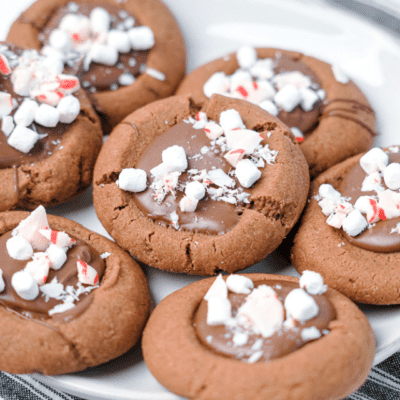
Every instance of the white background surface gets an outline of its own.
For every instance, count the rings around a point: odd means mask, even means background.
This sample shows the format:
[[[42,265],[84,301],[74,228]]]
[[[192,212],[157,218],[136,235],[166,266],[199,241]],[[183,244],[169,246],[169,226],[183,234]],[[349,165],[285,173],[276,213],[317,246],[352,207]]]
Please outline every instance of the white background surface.
[[[233,51],[242,44],[297,50],[331,63],[339,65],[365,92],[377,114],[377,130],[381,134],[376,140],[375,145],[386,146],[400,143],[400,41],[376,26],[354,16],[324,5],[322,1],[258,0],[247,1],[241,0],[165,0],[178,20],[186,40],[188,56],[188,72],[206,62]],[[47,383],[70,393],[93,399],[158,399],[166,400],[179,398],[161,387],[150,374],[141,357],[140,346],[137,346],[125,355],[104,365],[76,374],[53,377],[34,376]],[[382,361],[400,348],[400,306],[380,307],[362,306],[373,328],[376,337],[377,349],[375,363]],[[63,216],[74,220],[92,230],[109,237],[97,218],[91,201],[91,189],[84,194],[64,205],[48,209],[49,213]],[[153,301],[157,304],[163,297],[185,285],[201,278],[162,272],[150,268],[145,270],[149,280]],[[245,272],[264,272],[297,275],[296,271],[287,263],[285,250],[281,248]],[[0,39],[5,39],[10,24],[34,0],[0,0]]]

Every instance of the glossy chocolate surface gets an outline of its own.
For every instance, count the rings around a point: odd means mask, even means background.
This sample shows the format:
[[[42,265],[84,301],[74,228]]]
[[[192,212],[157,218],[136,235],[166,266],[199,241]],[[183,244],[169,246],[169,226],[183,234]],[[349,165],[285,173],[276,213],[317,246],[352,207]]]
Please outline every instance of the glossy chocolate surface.
[[[354,237],[350,236],[343,230],[343,236],[353,245],[371,251],[388,253],[400,251],[400,233],[390,233],[393,228],[400,222],[400,218],[392,218],[384,221],[380,220],[371,228]],[[352,197],[349,201],[353,206],[360,196],[375,196],[378,194],[374,191],[361,191],[362,183],[367,175],[363,170],[358,162],[349,172],[338,189],[344,197]],[[400,153],[389,153],[389,163],[395,162],[400,163]],[[383,179],[382,180],[382,186],[387,189]]]
[[[7,240],[12,237],[11,232],[7,232],[0,237],[0,269],[2,270],[5,287],[4,291],[0,293],[0,303],[9,308],[29,318],[44,320],[50,318],[47,312],[57,305],[62,303],[61,301],[51,298],[46,302],[42,292],[40,292],[38,297],[34,300],[30,301],[22,299],[15,291],[11,284],[11,280],[14,273],[25,268],[26,264],[32,260],[26,260],[22,261],[11,258],[8,253],[6,246]],[[105,264],[96,250],[82,240],[76,239],[76,244],[71,247],[67,253],[68,258],[64,265],[57,271],[50,269],[47,281],[47,283],[51,282],[55,276],[58,282],[63,284],[64,288],[69,285],[76,287],[78,282],[77,260],[82,260],[94,268],[99,275],[100,281],[105,269]],[[80,301],[75,301],[75,307],[63,313],[58,314],[54,314],[52,318],[59,319],[68,319],[76,317],[82,313],[90,304],[92,297],[92,292],[80,294]]]
[[[282,327],[269,338],[263,338],[261,335],[250,333],[246,344],[242,346],[234,346],[232,340],[232,331],[224,325],[213,326],[207,325],[207,318],[208,302],[203,299],[200,304],[194,316],[193,321],[197,336],[201,343],[210,350],[218,354],[228,357],[238,359],[247,359],[257,351],[263,351],[263,356],[258,360],[266,362],[283,356],[292,352],[301,347],[305,344],[301,337],[302,328],[308,328],[313,326],[320,330],[328,329],[329,323],[336,318],[336,313],[330,301],[323,295],[312,295],[319,308],[319,314],[315,317],[303,323],[295,321],[295,328],[288,328]],[[282,281],[270,281],[266,280],[255,283],[255,288],[264,284],[273,288],[282,302],[283,302],[290,291],[299,287],[298,283]],[[246,295],[229,292],[228,297],[232,306],[232,316],[235,317],[238,309],[245,301]],[[252,347],[258,339],[263,339],[262,347],[257,350],[252,349]]]

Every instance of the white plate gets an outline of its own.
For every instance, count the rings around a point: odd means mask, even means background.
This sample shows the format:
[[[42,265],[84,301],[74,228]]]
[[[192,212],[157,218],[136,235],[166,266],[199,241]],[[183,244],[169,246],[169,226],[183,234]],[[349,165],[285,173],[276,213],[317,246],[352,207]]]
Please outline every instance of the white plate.
[[[382,29],[355,16],[346,14],[319,2],[259,0],[248,1],[238,0],[204,0],[200,2],[189,2],[185,0],[165,0],[178,20],[186,40],[188,52],[188,72],[206,62],[232,51],[243,44],[298,50],[339,66],[364,90],[377,114],[379,136],[376,140],[377,145],[385,146],[398,143],[400,130],[400,41],[387,33]],[[148,371],[141,356],[139,345],[124,355],[106,364],[75,374],[49,377],[34,375],[37,379],[72,394],[92,399],[121,399],[134,400],[154,399],[166,400],[178,398],[158,384]],[[366,313],[375,333],[377,345],[375,365],[400,349],[400,306],[384,307],[362,306],[362,310]],[[49,213],[63,216],[79,222],[89,229],[108,236],[95,215],[90,190],[67,204],[49,209]],[[169,293],[201,278],[167,273],[149,268],[146,272],[149,279],[153,299],[156,304]],[[280,249],[246,272],[267,272],[297,275],[294,269],[279,252],[285,253],[284,249]],[[0,18],[0,38],[5,38],[10,24],[33,0],[20,0],[7,4],[10,10],[5,10],[3,4]]]

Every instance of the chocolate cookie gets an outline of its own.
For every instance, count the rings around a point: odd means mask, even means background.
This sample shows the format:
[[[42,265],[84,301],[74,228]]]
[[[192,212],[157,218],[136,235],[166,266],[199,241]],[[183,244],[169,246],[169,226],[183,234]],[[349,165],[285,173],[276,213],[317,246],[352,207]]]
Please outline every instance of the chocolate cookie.
[[[216,95],[200,107],[188,96],[178,96],[163,100],[138,110],[129,116],[115,129],[103,148],[95,168],[94,189],[94,204],[99,219],[117,243],[147,265],[170,271],[209,275],[223,271],[232,272],[246,268],[261,260],[276,248],[293,226],[301,212],[307,195],[309,175],[307,165],[294,137],[286,126],[265,111],[247,102]]]
[[[0,312],[3,323],[0,335],[4,347],[0,359],[0,370],[19,374],[39,372],[52,375],[74,372],[103,363],[124,353],[138,341],[149,313],[150,303],[149,291],[146,279],[141,269],[132,258],[112,242],[72,221],[60,217],[48,216],[49,229],[44,209],[40,207],[30,215],[26,212],[6,212],[0,214],[0,240],[2,277],[0,281]],[[34,252],[33,257],[26,254],[26,249]],[[66,258],[60,262],[60,253]]]
[[[375,116],[368,101],[359,88],[342,73],[339,69],[324,62],[297,52],[267,48],[254,49],[249,47],[242,47],[238,51],[200,67],[187,76],[178,88],[177,94],[192,94],[194,100],[201,105],[213,92],[247,100],[258,105],[277,116],[290,127],[297,137],[310,168],[310,176],[316,176],[328,168],[349,157],[369,149],[375,136]]]
[[[101,118],[103,128],[107,133],[128,114],[148,103],[172,94],[185,73],[185,46],[180,30],[174,18],[166,6],[160,0],[131,0],[120,2],[113,0],[79,0],[73,2],[69,0],[38,0],[19,17],[11,27],[7,39],[22,47],[40,49],[45,53],[62,59],[66,64],[66,70],[79,76],[82,84],[90,98],[95,109]]]
[[[372,304],[400,304],[398,267],[400,260],[399,252],[400,248],[400,164],[399,147],[394,146],[384,151],[376,147],[367,153],[353,157],[329,169],[312,182],[310,201],[306,209],[299,229],[295,237],[292,252],[292,262],[299,272],[308,269],[320,273],[328,284],[357,302]]]
[[[94,163],[102,144],[102,134],[99,120],[83,90],[79,88],[79,81],[73,76],[61,74],[47,58],[38,55],[36,51],[18,49],[13,44],[0,44],[0,113],[2,117],[0,131],[0,175],[2,182],[0,189],[0,211],[18,208],[32,209],[41,204],[48,206],[64,202],[79,194],[91,184]]]
[[[256,290],[247,296],[238,291],[238,284],[229,286],[228,297],[232,305],[232,315],[223,322],[214,318],[222,314],[210,312],[226,301],[217,296],[216,290],[207,292],[214,280],[206,279],[190,285],[166,297],[154,310],[143,333],[142,346],[145,362],[151,372],[162,385],[177,394],[192,399],[296,399],[340,399],[347,396],[364,382],[372,365],[374,354],[374,340],[372,331],[366,318],[352,302],[335,290],[329,289],[323,295],[309,296],[304,289],[296,289],[286,294],[299,284],[297,278],[263,274],[249,274],[241,276],[250,278],[261,293],[255,294]],[[316,328],[318,316],[311,318],[304,324],[296,322],[294,328],[291,319],[287,319],[289,311],[294,312],[294,301],[287,299],[297,291],[308,299],[314,297],[321,312],[325,306],[332,307],[326,328]],[[201,299],[207,294],[208,304],[207,326],[205,340],[203,336],[204,324],[203,307],[207,308],[207,301]],[[268,304],[262,310],[269,315],[265,318],[258,312],[264,299]],[[284,349],[299,341],[303,341],[301,348]],[[281,354],[265,359],[261,357],[279,350]],[[268,330],[273,324],[276,329],[273,335]],[[315,325],[310,328],[302,328],[307,325]],[[303,339],[295,338],[298,333]],[[281,300],[286,311],[282,310]]]

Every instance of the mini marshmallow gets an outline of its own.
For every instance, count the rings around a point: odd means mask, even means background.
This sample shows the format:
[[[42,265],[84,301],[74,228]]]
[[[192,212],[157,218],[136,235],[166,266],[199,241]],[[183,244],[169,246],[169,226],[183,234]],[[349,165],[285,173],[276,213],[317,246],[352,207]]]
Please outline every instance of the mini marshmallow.
[[[145,171],[141,169],[129,168],[125,168],[127,169],[123,169],[119,175],[118,179],[116,183],[119,188],[126,191],[135,192],[141,192],[145,190],[147,186],[147,176]]]
[[[89,17],[90,21],[91,31],[95,33],[107,32],[109,30],[110,24],[110,16],[109,14],[104,8],[100,7],[95,7],[91,12]]]
[[[214,94],[224,94],[229,90],[230,84],[229,78],[226,76],[224,72],[216,72],[207,80],[203,87],[203,91],[205,95],[209,98]]]
[[[215,169],[207,172],[208,177],[211,182],[218,186],[222,187],[226,186],[227,187],[234,187],[235,185],[235,181],[231,178],[221,169]]]
[[[4,117],[9,115],[13,109],[13,104],[11,95],[5,92],[0,92],[0,118]]]
[[[242,46],[237,50],[236,54],[236,58],[238,63],[240,67],[245,69],[249,68],[254,65],[257,59],[257,53],[254,47],[246,46]]]
[[[387,187],[392,190],[396,190],[400,189],[400,164],[398,163],[391,163],[385,168],[384,173],[384,180]]]
[[[187,184],[185,190],[185,194],[189,197],[190,197],[194,198],[198,200],[202,199],[205,195],[205,189],[203,185],[200,182],[196,181],[192,181]]]
[[[64,248],[51,243],[47,250],[45,254],[49,258],[50,262],[50,268],[54,270],[58,270],[59,269],[63,266],[67,259],[67,255],[66,252],[67,248]]]
[[[313,110],[315,104],[319,99],[319,98],[316,92],[311,89],[307,88],[303,88],[301,89],[300,90],[301,100],[300,105],[303,110],[307,112]]]
[[[65,52],[69,51],[72,45],[71,38],[66,32],[60,29],[55,29],[53,30],[52,30],[49,36],[49,44],[52,48]]]
[[[221,274],[219,274],[212,284],[204,297],[204,299],[208,301],[213,297],[218,297],[227,298],[228,292],[227,284],[226,283]]]
[[[241,346],[245,345],[248,341],[249,336],[248,335],[247,333],[238,332],[238,331],[234,333],[233,338],[232,337],[233,346]]]
[[[35,117],[35,115],[39,106],[37,102],[33,100],[29,99],[25,99],[17,110],[14,115],[14,120],[16,125],[21,125],[26,127],[30,125],[34,121]]]
[[[2,119],[1,129],[5,136],[9,136],[13,130],[15,126],[13,121],[13,117],[11,116],[3,116]]]
[[[35,253],[33,257],[33,261],[27,263],[24,270],[30,273],[33,277],[39,286],[43,285],[46,281],[49,273],[50,264],[50,260],[45,253]]]
[[[327,285],[324,285],[322,276],[320,274],[313,271],[306,270],[302,272],[302,275],[300,279],[299,284],[301,288],[306,290],[310,295],[323,294],[327,289]]]
[[[220,126],[222,127],[224,131],[233,130],[238,128],[242,129],[246,129],[246,128],[238,111],[237,111],[233,109],[231,109],[221,112],[219,122]]]
[[[298,89],[307,88],[312,85],[312,81],[310,77],[301,73],[300,71],[292,71],[290,72],[285,72],[275,75],[272,80],[278,89],[279,90],[283,89],[284,87],[288,85],[296,87]]]
[[[335,189],[334,189],[332,185],[328,184],[323,184],[321,185],[320,185],[318,194],[323,198],[330,198],[334,200],[339,200],[341,197],[341,193]]]
[[[49,229],[46,212],[44,206],[39,206],[25,219],[21,221],[17,227],[12,231],[12,236],[19,235],[26,239],[30,243],[34,249],[41,251],[46,250],[49,245],[49,241],[38,231],[41,229]]]
[[[127,53],[131,50],[131,46],[129,36],[126,32],[114,29],[109,31],[107,38],[107,44],[112,47],[113,47],[120,53]]]
[[[170,172],[170,168],[167,164],[163,163],[160,164],[150,170],[150,174],[153,176],[157,177],[161,177],[166,175]]]
[[[13,89],[16,94],[22,96],[29,96],[29,91],[33,78],[31,71],[28,68],[18,67],[13,70],[11,77],[11,81],[13,85]],[[0,114],[1,117],[1,111]]]
[[[75,121],[80,112],[81,107],[80,102],[74,95],[69,95],[60,100],[57,106],[57,109],[59,113],[59,122],[69,124]]]
[[[220,125],[214,122],[207,122],[204,126],[204,130],[206,135],[210,140],[214,140],[219,137],[224,133],[224,131]]]
[[[68,33],[71,37],[74,45],[78,45],[83,43],[87,41],[89,37],[90,33],[90,22],[89,18],[80,14],[67,14],[61,20],[58,28]]]
[[[230,301],[226,298],[220,297],[211,297],[208,301],[207,324],[211,326],[223,325],[229,321],[231,317],[231,305]]]
[[[185,149],[183,147],[176,145],[169,147],[162,151],[162,159],[163,163],[167,165],[169,169],[169,172],[178,171],[183,171],[187,169],[188,165]]]
[[[318,314],[319,310],[318,306],[315,301],[305,290],[300,288],[292,290],[285,299],[284,305],[288,316],[298,321],[303,322],[307,321],[313,318]]]
[[[226,284],[229,290],[235,293],[247,294],[251,294],[251,289],[255,288],[252,280],[244,276],[238,275],[229,275],[226,281]]]
[[[344,231],[349,235],[352,236],[356,236],[362,232],[367,228],[368,224],[366,219],[362,216],[361,212],[357,209],[355,209],[349,214],[348,215],[344,221],[342,226]]]
[[[238,162],[236,166],[236,176],[241,185],[246,188],[250,188],[261,176],[261,172],[250,159],[245,159]]]
[[[274,97],[274,101],[278,107],[282,108],[285,112],[292,112],[300,103],[301,99],[301,95],[299,89],[292,85],[285,85],[282,89],[278,91]]]
[[[26,260],[30,259],[33,255],[33,249],[30,243],[26,239],[21,236],[14,236],[7,240],[6,245],[7,250],[10,257],[17,260]]]
[[[256,60],[255,64],[250,68],[250,71],[253,77],[266,80],[266,79],[270,79],[275,75],[274,68],[274,62],[271,58],[268,58],[264,59],[260,59]]]
[[[39,233],[45,237],[49,242],[61,247],[65,248],[69,248],[70,247],[76,243],[75,239],[72,239],[67,233],[60,231],[53,230],[49,228],[44,228],[46,229],[39,229]]]
[[[308,341],[315,340],[321,337],[321,332],[314,326],[311,327],[302,329],[301,336],[302,340],[304,341]]]
[[[389,162],[389,155],[380,148],[375,147],[369,151],[360,158],[360,165],[367,174],[371,174],[373,172],[383,172],[387,166]]]
[[[91,285],[93,286],[97,284],[99,280],[99,277],[97,271],[92,267],[86,263],[80,260],[77,261],[78,277],[79,281],[84,284]]]
[[[57,126],[58,123],[60,118],[60,113],[58,109],[47,104],[41,104],[36,111],[35,116],[35,122],[43,126],[51,128]]]
[[[350,81],[349,77],[336,65],[332,65],[332,71],[335,78],[339,83],[346,84]]]
[[[12,276],[11,283],[14,289],[19,296],[25,300],[31,301],[35,299],[39,294],[39,287],[33,276],[27,271],[23,270],[17,272]]]
[[[24,153],[28,153],[34,146],[37,141],[40,137],[38,133],[30,129],[23,126],[16,126],[15,128],[9,137],[7,143],[12,147]]]
[[[274,116],[278,116],[279,112],[278,108],[276,106],[273,102],[269,100],[264,100],[266,101],[262,101],[259,105],[259,107],[263,109],[269,113]]]
[[[119,55],[117,49],[108,45],[98,43],[94,43],[89,52],[88,57],[91,61],[110,66],[114,65],[117,63]]]
[[[243,84],[244,83],[254,82],[253,81],[252,74],[248,71],[238,69],[230,77],[230,89],[231,91],[238,86]]]
[[[224,157],[233,167],[236,167],[237,163],[241,160],[242,160],[245,153],[245,150],[243,149],[235,149],[237,150],[232,150],[225,154]]]
[[[318,203],[322,210],[323,214],[326,214],[324,215],[328,216],[335,212],[335,209],[338,201],[328,197],[326,198],[324,198],[320,201]]]
[[[136,79],[135,78],[131,73],[122,73],[118,78],[118,83],[122,86],[128,86],[134,83]]]
[[[128,33],[129,39],[133,50],[149,50],[154,46],[155,42],[153,31],[149,27],[145,26],[141,26],[139,27],[135,27],[129,30]]]
[[[8,75],[11,73],[11,69],[7,58],[4,54],[0,53],[0,73],[4,75]]]
[[[5,288],[5,283],[3,277],[3,273],[1,269],[0,270],[0,292],[3,292]]]
[[[197,199],[192,197],[185,196],[180,200],[179,205],[179,206],[182,212],[194,212],[196,209],[198,202],[198,200]]]
[[[366,176],[362,183],[361,191],[377,191],[384,190],[384,189],[381,185],[382,178],[379,172],[372,172],[372,173]]]
[[[327,222],[327,224],[335,228],[340,229],[342,226],[345,219],[347,215],[344,213],[334,213],[329,216],[326,222]]]

